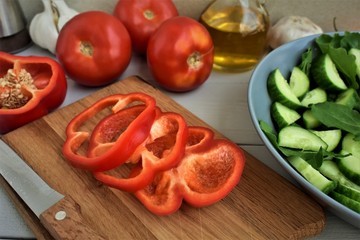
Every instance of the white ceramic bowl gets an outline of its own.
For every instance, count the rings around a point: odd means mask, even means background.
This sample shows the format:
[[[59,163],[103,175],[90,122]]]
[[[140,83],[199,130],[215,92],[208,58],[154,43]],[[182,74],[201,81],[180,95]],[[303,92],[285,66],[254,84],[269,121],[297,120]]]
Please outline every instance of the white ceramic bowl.
[[[270,111],[271,100],[267,91],[267,84],[266,84],[269,73],[276,68],[279,68],[284,75],[290,72],[295,65],[298,65],[301,58],[301,54],[314,44],[315,44],[314,39],[320,35],[313,35],[290,42],[270,52],[256,67],[250,79],[248,91],[248,100],[250,115],[257,132],[266,146],[282,167],[298,182],[300,186],[322,205],[325,208],[344,220],[357,227],[360,228],[360,214],[359,214],[344,206],[319,190],[302,177],[275,149],[262,131],[259,125],[259,120],[263,120],[274,127],[271,120]],[[327,33],[332,35],[335,33]]]

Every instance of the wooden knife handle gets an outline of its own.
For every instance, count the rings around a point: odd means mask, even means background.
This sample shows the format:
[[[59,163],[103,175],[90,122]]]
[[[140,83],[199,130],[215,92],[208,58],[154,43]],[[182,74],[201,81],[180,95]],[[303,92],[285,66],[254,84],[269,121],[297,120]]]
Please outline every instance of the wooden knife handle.
[[[79,239],[107,239],[100,235],[86,224],[85,220],[82,218],[81,209],[79,205],[69,196],[65,196],[64,198],[48,209],[40,215],[40,221],[49,232],[55,239],[59,239],[63,240],[67,239],[72,240]]]

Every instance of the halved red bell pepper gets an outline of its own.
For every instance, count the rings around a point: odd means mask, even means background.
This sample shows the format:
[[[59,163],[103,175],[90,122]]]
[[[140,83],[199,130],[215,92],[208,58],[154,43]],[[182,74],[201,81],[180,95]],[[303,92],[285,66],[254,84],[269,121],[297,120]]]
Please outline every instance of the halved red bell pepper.
[[[63,154],[68,161],[76,167],[92,171],[104,171],[115,168],[128,160],[135,150],[148,136],[152,125],[155,119],[156,115],[155,111],[156,107],[155,99],[148,95],[139,93],[119,94],[111,95],[100,100],[73,118],[68,125],[66,129],[67,138],[63,146]],[[82,126],[95,115],[108,107],[112,107],[111,109],[113,113],[108,116],[108,118],[118,115],[120,119],[125,119],[125,125],[120,132],[116,125],[104,127],[97,131],[99,136],[93,136],[89,146],[92,150],[96,147],[96,156],[84,155],[78,153],[79,148],[90,137],[90,133],[81,129]],[[137,104],[142,110],[138,112]]]
[[[135,196],[139,199],[148,210],[158,215],[167,215],[176,212],[180,207],[184,199],[189,204],[196,207],[202,207],[210,205],[226,197],[239,182],[245,163],[245,157],[243,152],[236,144],[224,139],[216,139],[209,141],[208,137],[205,140],[198,138],[199,141],[195,141],[187,146],[184,157],[177,167],[157,174],[153,182],[145,188],[135,192]],[[192,130],[200,131],[195,127],[191,130],[189,127],[189,135],[191,140]],[[136,175],[138,170],[134,169],[132,174]],[[203,136],[210,136],[206,134]]]
[[[136,176],[122,178],[124,177],[109,174],[99,171],[94,172],[95,178],[109,186],[125,191],[133,192],[143,188],[153,181],[154,177],[158,172],[170,169],[176,166],[180,161],[184,155],[188,130],[187,125],[183,117],[177,113],[167,112],[161,112],[159,109],[157,117],[152,126],[148,137],[134,152],[129,161],[139,163],[139,170]],[[91,155],[95,154],[93,151]]]
[[[45,115],[56,108],[61,105],[65,98],[67,89],[67,84],[64,71],[58,63],[52,59],[47,57],[29,56],[18,56],[9,54],[4,52],[0,52],[0,133],[3,134],[15,129]]]

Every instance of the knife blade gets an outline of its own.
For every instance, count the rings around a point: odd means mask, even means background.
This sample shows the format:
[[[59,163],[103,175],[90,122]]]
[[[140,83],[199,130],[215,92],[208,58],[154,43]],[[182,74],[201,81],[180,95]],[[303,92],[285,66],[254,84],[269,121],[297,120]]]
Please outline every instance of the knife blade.
[[[0,173],[8,183],[40,220],[40,221],[49,232],[55,239],[106,239],[86,224],[81,214],[81,207],[69,196],[64,196],[53,189],[24,162],[12,148],[7,145],[4,141],[0,139]]]

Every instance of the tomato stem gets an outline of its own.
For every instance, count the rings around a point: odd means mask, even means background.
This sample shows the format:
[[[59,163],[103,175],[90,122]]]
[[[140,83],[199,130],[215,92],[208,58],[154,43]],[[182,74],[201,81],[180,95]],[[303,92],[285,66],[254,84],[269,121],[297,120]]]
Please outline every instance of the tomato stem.
[[[148,9],[143,12],[144,17],[148,20],[152,20],[155,16],[154,12]]]
[[[93,55],[94,50],[92,44],[89,42],[81,42],[80,45],[80,51],[83,55],[87,56],[92,57]]]
[[[200,68],[200,67],[202,63],[201,58],[201,54],[199,52],[195,52],[193,53],[188,57],[187,62],[190,67],[194,69],[196,69]]]

